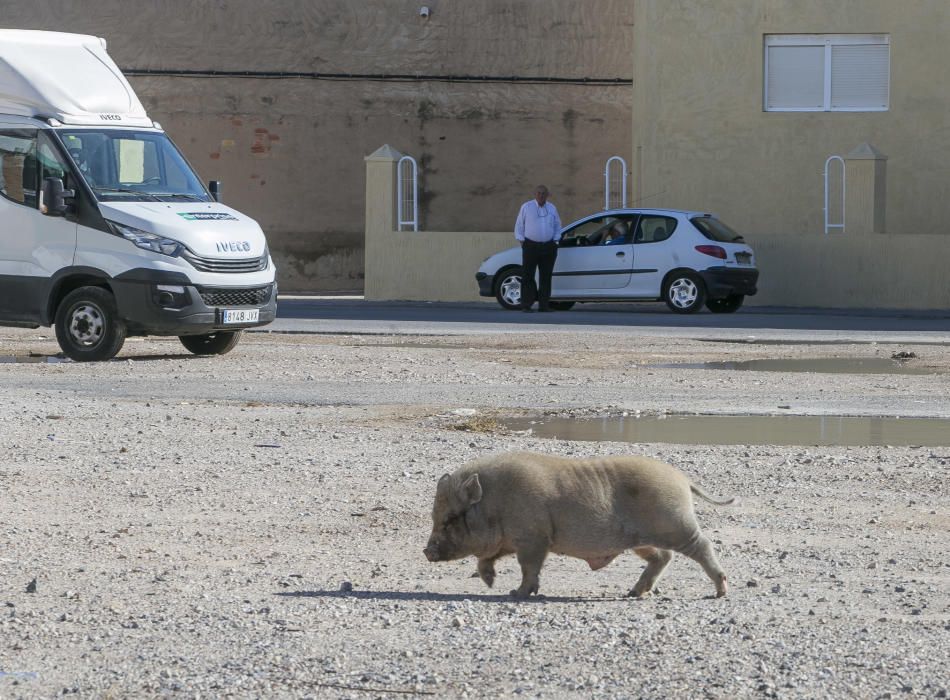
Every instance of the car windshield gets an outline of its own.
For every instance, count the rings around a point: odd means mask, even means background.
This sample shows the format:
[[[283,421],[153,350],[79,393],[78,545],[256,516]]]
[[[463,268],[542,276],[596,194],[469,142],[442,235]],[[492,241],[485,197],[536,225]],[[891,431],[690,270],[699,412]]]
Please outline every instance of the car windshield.
[[[708,239],[719,242],[729,242],[740,243],[744,241],[743,237],[730,227],[721,221],[715,218],[706,216],[692,218],[691,221],[695,227]]]
[[[152,131],[77,129],[56,131],[77,170],[87,183],[99,201],[212,201],[211,197],[182,155],[164,133]]]

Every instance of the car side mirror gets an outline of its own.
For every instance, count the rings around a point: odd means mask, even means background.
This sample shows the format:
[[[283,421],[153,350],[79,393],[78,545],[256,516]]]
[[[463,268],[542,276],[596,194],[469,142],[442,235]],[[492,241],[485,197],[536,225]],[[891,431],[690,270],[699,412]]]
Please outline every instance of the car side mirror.
[[[221,202],[223,194],[222,191],[222,185],[221,181],[217,180],[210,180],[209,183],[209,191],[216,202]]]
[[[76,196],[74,190],[68,190],[64,188],[63,179],[55,177],[49,177],[44,179],[41,192],[40,211],[44,214],[52,216],[63,216],[71,210],[71,205],[65,201]]]

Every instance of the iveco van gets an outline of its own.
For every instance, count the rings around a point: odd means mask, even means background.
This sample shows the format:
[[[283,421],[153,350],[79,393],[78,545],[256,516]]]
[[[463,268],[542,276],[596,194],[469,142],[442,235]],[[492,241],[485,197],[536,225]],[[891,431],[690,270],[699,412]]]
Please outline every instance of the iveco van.
[[[32,327],[53,326],[64,354],[76,361],[112,359],[129,335],[178,336],[185,348],[196,354],[222,354],[236,346],[243,329],[271,322],[276,312],[275,269],[258,222],[217,201],[216,191],[207,189],[158,123],[151,121],[129,84],[106,52],[105,40],[90,36],[40,31],[0,30],[0,325]]]

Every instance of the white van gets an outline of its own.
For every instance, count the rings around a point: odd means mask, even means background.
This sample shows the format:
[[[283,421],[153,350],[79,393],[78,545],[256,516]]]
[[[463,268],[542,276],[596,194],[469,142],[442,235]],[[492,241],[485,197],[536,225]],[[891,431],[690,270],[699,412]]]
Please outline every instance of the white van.
[[[243,329],[272,322],[276,313],[275,269],[258,222],[218,202],[216,182],[208,190],[157,122],[152,122],[121,72],[107,54],[105,40],[90,36],[40,31],[0,30],[0,325],[32,327],[53,326],[64,354],[76,361],[107,360],[119,352],[127,335],[177,335],[188,350],[197,354],[223,354],[236,346]]]

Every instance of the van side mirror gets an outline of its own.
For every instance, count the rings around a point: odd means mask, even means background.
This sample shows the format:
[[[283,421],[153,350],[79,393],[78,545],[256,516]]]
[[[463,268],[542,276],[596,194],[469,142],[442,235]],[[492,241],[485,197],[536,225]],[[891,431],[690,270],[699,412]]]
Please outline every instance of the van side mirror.
[[[222,185],[221,181],[217,180],[210,180],[209,183],[209,190],[212,196],[216,202],[221,202],[222,198]]]
[[[71,205],[64,201],[68,198],[73,198],[75,194],[74,190],[65,190],[62,179],[54,177],[49,177],[44,179],[42,187],[42,198],[40,204],[40,211],[45,214],[52,216],[63,216],[71,210]]]

